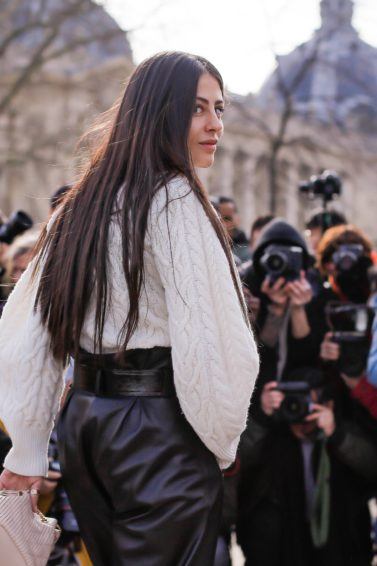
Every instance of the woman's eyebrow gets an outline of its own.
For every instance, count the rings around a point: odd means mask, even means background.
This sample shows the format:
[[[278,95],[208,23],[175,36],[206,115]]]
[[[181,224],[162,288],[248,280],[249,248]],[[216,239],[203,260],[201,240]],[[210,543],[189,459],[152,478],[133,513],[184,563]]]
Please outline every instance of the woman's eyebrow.
[[[211,103],[209,101],[209,100],[203,97],[197,96],[196,99],[201,101],[207,104]],[[221,99],[220,99],[216,101],[215,104],[224,104],[224,101]]]

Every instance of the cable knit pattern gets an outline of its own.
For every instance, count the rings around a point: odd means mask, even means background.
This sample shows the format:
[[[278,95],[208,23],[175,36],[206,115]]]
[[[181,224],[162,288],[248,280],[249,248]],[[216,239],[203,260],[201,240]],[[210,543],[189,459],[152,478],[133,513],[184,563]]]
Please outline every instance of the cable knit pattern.
[[[176,178],[167,187],[158,191],[152,203],[144,252],[145,282],[139,302],[140,322],[127,348],[150,348],[156,346],[171,346],[176,388],[182,411],[201,439],[216,456],[221,466],[226,468],[234,460],[240,435],[246,424],[249,402],[258,370],[258,355],[253,337],[243,318],[224,251],[200,203],[184,178]],[[30,283],[31,269],[30,265],[10,297],[0,320],[0,414],[12,438],[13,447],[5,461],[5,466],[12,471],[26,475],[44,475],[47,471],[47,446],[62,389],[62,367],[53,360],[48,348],[49,336],[33,307],[37,281]],[[122,265],[122,252],[120,228],[115,215],[110,223],[109,242],[109,260],[110,302],[104,329],[104,352],[118,351],[120,340],[119,334],[129,308],[128,298]],[[81,347],[93,352],[94,322],[94,296],[81,334]]]
[[[168,188],[168,207],[166,211],[166,190],[161,188],[154,201],[151,210],[151,230],[150,239],[155,260],[165,290],[176,390],[184,414],[206,446],[217,456],[221,467],[227,467],[234,461],[241,432],[245,428],[250,399],[258,369],[258,357],[254,340],[244,320],[225,255],[217,236],[199,201],[185,179],[176,179]]]

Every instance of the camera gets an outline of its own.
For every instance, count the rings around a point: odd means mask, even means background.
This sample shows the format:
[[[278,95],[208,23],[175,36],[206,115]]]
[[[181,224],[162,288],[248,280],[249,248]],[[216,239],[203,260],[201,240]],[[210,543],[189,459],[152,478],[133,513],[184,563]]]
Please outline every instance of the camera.
[[[260,264],[263,269],[270,279],[272,283],[281,277],[283,277],[288,281],[292,281],[300,278],[300,273],[303,268],[303,252],[302,248],[298,246],[294,246],[271,244],[265,250],[260,260]]]
[[[0,226],[0,241],[7,244],[11,244],[15,238],[15,237],[24,232],[33,226],[33,222],[29,215],[24,212],[20,210],[12,214],[7,222]]]
[[[332,201],[335,195],[340,196],[341,194],[341,181],[337,173],[333,171],[325,170],[321,175],[317,176],[314,175],[310,177],[309,181],[300,183],[299,188],[300,192],[307,195],[312,198],[322,197],[324,203]]]
[[[325,309],[326,317],[330,328],[333,334],[332,341],[340,344],[340,356],[337,362],[337,366],[340,371],[351,377],[356,377],[362,374],[365,369],[369,352],[371,339],[372,327],[375,314],[375,310],[367,305],[359,304],[330,302]]]
[[[374,309],[364,304],[344,303],[332,301],[326,305],[325,310],[326,318],[329,326],[333,334],[333,340],[337,342],[356,342],[365,340],[369,340],[371,335],[373,322],[375,313]]]
[[[364,250],[362,244],[343,244],[345,245],[340,245],[338,250],[333,254],[332,259],[335,266],[337,270],[343,272],[351,270],[355,265],[357,265],[364,254]]]
[[[312,400],[310,391],[311,391],[310,385],[304,381],[288,381],[284,382],[280,382],[275,389],[282,392],[286,395],[285,396],[276,415],[282,420],[289,423],[298,423],[303,421],[307,415],[311,413]]]

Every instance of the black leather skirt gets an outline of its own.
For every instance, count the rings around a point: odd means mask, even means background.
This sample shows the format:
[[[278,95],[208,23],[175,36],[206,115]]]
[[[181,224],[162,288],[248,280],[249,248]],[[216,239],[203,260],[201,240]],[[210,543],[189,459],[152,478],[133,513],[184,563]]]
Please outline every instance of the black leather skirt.
[[[183,416],[176,395],[170,391],[162,395],[124,394],[120,395],[96,394],[87,390],[73,388],[62,411],[58,425],[59,447],[64,484],[78,521],[81,533],[95,566],[211,566],[213,562],[221,512],[222,494],[222,476],[214,456],[204,445]],[[132,350],[127,357],[127,368],[137,370],[136,374],[156,368],[171,368],[171,353],[169,348],[156,347],[149,350]],[[87,353],[79,362],[85,364],[87,378],[89,365],[93,368],[93,381],[101,365],[112,369],[117,366],[113,356],[93,357]]]

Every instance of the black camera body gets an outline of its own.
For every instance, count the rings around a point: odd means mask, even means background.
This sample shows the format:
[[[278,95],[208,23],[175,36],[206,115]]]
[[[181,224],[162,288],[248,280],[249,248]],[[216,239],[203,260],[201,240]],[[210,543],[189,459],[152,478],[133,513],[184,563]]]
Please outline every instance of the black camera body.
[[[260,265],[272,283],[281,277],[284,277],[286,281],[292,281],[300,278],[300,273],[303,268],[303,251],[301,247],[281,244],[272,244],[267,246],[260,260]]]
[[[12,214],[7,222],[0,226],[0,242],[8,244],[11,244],[15,238],[15,237],[24,232],[33,226],[33,222],[29,215],[24,212],[20,210]]]
[[[333,334],[333,341],[338,342],[356,342],[363,341],[370,338],[375,312],[373,308],[363,304],[345,303],[334,301],[330,301],[325,308],[325,313],[328,324]]]
[[[365,370],[371,342],[372,328],[375,312],[373,308],[363,304],[331,302],[325,308],[325,312],[328,324],[332,332],[332,340],[340,345],[340,356],[337,365],[340,371],[350,376],[358,376]]]
[[[276,415],[279,419],[290,424],[302,422],[312,411],[311,387],[306,381],[287,381],[285,382],[279,382],[276,388],[277,391],[283,392],[285,396]]]
[[[345,272],[349,271],[358,264],[360,260],[364,254],[364,250],[362,244],[344,244],[339,246],[339,249],[333,254],[332,259],[337,271],[341,272]]]
[[[299,190],[301,193],[306,194],[312,198],[322,197],[324,203],[332,201],[335,195],[340,196],[341,194],[341,181],[336,172],[327,170],[318,176],[311,176],[309,181],[300,183]]]

